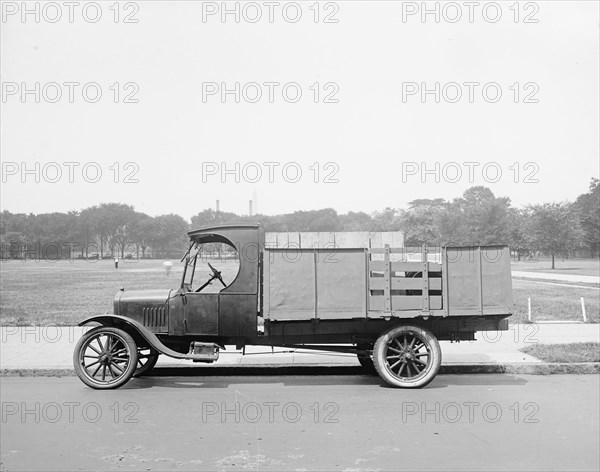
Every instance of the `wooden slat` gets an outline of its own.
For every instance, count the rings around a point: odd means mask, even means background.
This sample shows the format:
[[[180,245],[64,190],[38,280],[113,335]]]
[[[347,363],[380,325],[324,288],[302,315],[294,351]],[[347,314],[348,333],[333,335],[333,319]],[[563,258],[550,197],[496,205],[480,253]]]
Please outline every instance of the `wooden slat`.
[[[372,254],[385,254],[385,248],[370,248],[369,251]],[[405,253],[405,249],[403,248],[390,248],[389,253],[394,254],[401,254]]]
[[[314,304],[314,308],[315,318],[319,318],[318,307],[318,278],[317,269],[318,263],[317,265],[318,259],[317,253],[315,250],[313,253],[313,267],[314,289],[314,297],[315,295]]]
[[[421,296],[392,296],[392,311],[415,310],[421,310],[422,302]],[[385,300],[383,296],[369,296],[369,309],[372,311],[381,311],[385,312]],[[442,305],[442,300],[441,296],[429,296],[430,309],[435,310],[441,309]]]
[[[430,291],[433,290],[442,290],[442,278],[429,278],[429,287]]]
[[[391,261],[391,270],[394,272],[421,272],[423,269],[423,262],[401,262]],[[383,272],[385,269],[385,261],[381,260],[371,260],[369,264],[370,271],[379,271]],[[429,262],[428,265],[430,272],[437,272],[441,271],[441,264],[437,263]]]
[[[449,306],[448,299],[449,301],[448,284],[449,279],[448,276],[448,263],[447,252],[444,247],[442,254],[442,278],[445,282],[443,288],[442,297],[443,295],[443,316],[446,317],[449,315]]]
[[[419,296],[394,296],[392,300],[392,306],[393,310],[421,309],[422,302],[422,298]]]
[[[385,301],[383,296],[370,296],[369,299],[369,310],[372,311],[385,311]]]
[[[389,246],[387,245],[385,246],[384,261],[384,289],[385,311],[391,311],[391,284],[390,263],[390,259]]]
[[[420,272],[423,270],[424,264],[423,262],[392,262],[392,271],[397,272],[404,272],[408,271],[413,272]],[[428,262],[428,272],[437,272],[441,271],[441,263]]]
[[[368,315],[369,307],[369,295],[370,293],[368,289],[369,283],[370,273],[368,269],[369,265],[369,259],[370,257],[367,250],[365,248],[364,256],[365,260],[364,267],[364,274],[365,280],[364,285],[367,289],[364,295],[364,312],[365,316]]]
[[[483,281],[482,266],[482,262],[481,247],[478,247],[476,251],[477,256],[477,263],[478,269],[477,269],[479,281],[478,287],[479,297],[479,303],[480,313],[483,317],[484,306],[483,299]]]
[[[385,269],[385,262],[382,260],[374,260],[376,261],[371,260],[370,262],[369,260],[369,270],[372,271],[379,271],[383,272]]]
[[[405,253],[414,254],[421,252],[421,247],[405,247],[403,248],[390,248],[390,253],[397,254],[401,254]],[[385,254],[385,248],[369,248],[369,252],[373,254]],[[440,247],[428,247],[427,251],[433,254],[440,254]]]
[[[423,287],[423,278],[391,277],[391,290],[421,290]],[[383,277],[370,277],[369,282],[369,290],[384,290],[385,283]],[[441,290],[441,278],[429,278],[429,290]]]
[[[425,245],[422,250],[422,267],[423,265],[422,274],[422,307],[421,307],[424,312],[428,312],[430,308],[429,287],[429,272],[427,260],[427,253]]]
[[[394,272],[422,272],[424,263],[420,262],[397,262],[391,261],[391,270]],[[385,269],[385,261],[371,260],[369,263],[369,269],[372,271],[379,271],[383,272]],[[428,262],[428,268],[429,272],[441,272],[442,266],[440,263]]]

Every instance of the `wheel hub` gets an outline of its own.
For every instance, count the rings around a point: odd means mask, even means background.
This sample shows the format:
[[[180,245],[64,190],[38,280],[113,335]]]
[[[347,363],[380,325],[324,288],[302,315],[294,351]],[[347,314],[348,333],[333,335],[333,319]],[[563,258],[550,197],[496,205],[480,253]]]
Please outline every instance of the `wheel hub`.
[[[112,354],[104,352],[100,357],[100,361],[102,365],[107,365],[111,363],[113,359],[113,358]]]

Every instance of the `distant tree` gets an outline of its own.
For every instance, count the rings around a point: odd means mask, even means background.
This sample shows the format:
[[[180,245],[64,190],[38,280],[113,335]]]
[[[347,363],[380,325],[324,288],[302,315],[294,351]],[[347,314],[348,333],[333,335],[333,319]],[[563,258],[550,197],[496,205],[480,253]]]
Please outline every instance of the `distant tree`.
[[[596,178],[592,178],[588,192],[579,196],[574,203],[574,207],[579,211],[580,222],[584,233],[583,240],[584,246],[589,250],[591,257],[597,257],[600,252],[600,180]]]
[[[340,227],[336,210],[329,208],[325,209],[310,212],[307,216],[310,220],[305,222],[306,231],[317,232],[327,232],[338,231]]]
[[[191,218],[192,226],[194,228],[198,228],[206,226],[212,226],[226,224],[238,223],[244,221],[244,217],[238,215],[230,212],[216,211],[212,209],[206,209]]]
[[[373,221],[372,217],[368,214],[363,212],[349,212],[346,214],[338,215],[338,219],[339,227],[340,231],[373,231]]]
[[[401,224],[401,215],[398,209],[387,207],[383,211],[379,212],[374,212],[372,216],[372,226],[374,231],[396,231],[400,230]]]
[[[510,199],[503,197],[496,198],[491,190],[482,186],[476,186],[466,190],[461,198],[455,199],[453,203],[454,208],[449,209],[454,215],[461,230],[457,238],[461,244],[507,244],[509,239],[509,221]]]
[[[283,231],[321,232],[328,231],[337,231],[339,227],[338,215],[334,209],[326,208],[327,209],[304,211],[298,211],[288,214],[280,215],[281,229]]]
[[[90,249],[98,249],[101,256],[103,255],[103,251],[101,245],[103,241],[102,230],[99,226],[99,214],[98,207],[94,206],[82,210],[78,215],[76,226],[77,238],[81,246],[81,253],[82,257],[88,258]]]
[[[144,213],[136,213],[133,221],[129,229],[129,235],[132,241],[136,246],[136,253],[139,258],[139,250],[143,251],[141,255],[143,259],[146,254],[146,250],[149,248],[152,237],[152,233],[154,228],[154,222],[152,217]]]
[[[132,243],[133,234],[132,230],[137,219],[137,215],[133,206],[119,203],[107,203],[99,205],[99,224],[112,253],[119,252],[122,258],[125,256],[125,250],[128,245]]]
[[[77,239],[76,223],[77,213],[64,213],[54,212],[35,215],[30,215],[28,219],[28,237],[33,246],[28,252],[42,258],[51,260],[66,257],[71,257],[71,250],[76,247]]]
[[[19,214],[14,214],[9,211],[5,210],[0,214],[0,235],[10,232],[19,232],[24,234],[28,234],[29,222],[29,216],[23,213]]]
[[[187,242],[187,238],[188,224],[181,216],[173,214],[155,216],[152,220],[149,242],[153,250],[163,255],[167,255],[173,252],[181,252],[185,250]]]
[[[528,232],[532,245],[545,253],[550,255],[552,259],[552,269],[555,269],[555,256],[566,253],[568,249],[581,243],[583,239],[583,232],[581,228],[578,213],[571,203],[564,203],[548,203],[540,205],[531,205],[527,207],[528,228]]]
[[[24,257],[27,247],[31,242],[27,234],[16,231],[7,231],[0,234],[1,254],[1,259],[12,259]]]
[[[531,239],[528,235],[527,228],[527,212],[521,209],[510,208],[508,219],[509,225],[508,238],[508,242],[512,251],[516,253],[518,262],[520,261],[522,256],[532,252]]]
[[[401,227],[405,234],[405,244],[408,246],[419,246],[425,244],[432,245],[441,243],[440,220],[443,213],[447,207],[447,202],[443,199],[440,198],[436,199],[419,199],[411,201],[407,210],[400,214]]]

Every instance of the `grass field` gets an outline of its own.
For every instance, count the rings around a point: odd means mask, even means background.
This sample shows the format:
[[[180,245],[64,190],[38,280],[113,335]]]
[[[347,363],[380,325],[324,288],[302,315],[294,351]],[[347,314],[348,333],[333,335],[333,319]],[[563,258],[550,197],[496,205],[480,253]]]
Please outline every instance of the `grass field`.
[[[121,261],[117,270],[112,262],[108,259],[93,262],[75,261],[40,262],[30,261],[22,262],[16,261],[0,262],[0,325],[72,325],[87,317],[113,311],[112,299],[122,285],[127,290],[163,288],[177,288],[180,284],[184,265],[178,261],[172,261],[173,265],[168,277],[162,260]],[[224,280],[229,283],[237,273],[237,263],[231,261],[219,262],[215,264],[223,273]],[[199,261],[194,279],[195,288],[207,280],[210,272],[206,264]],[[212,284],[205,292],[218,292],[220,284],[214,280]]]
[[[555,258],[555,270],[551,270],[551,259],[547,258],[538,261],[516,262],[511,262],[511,267],[512,271],[534,272],[540,272],[560,274],[582,275],[593,276],[600,276],[600,259],[569,259],[564,261],[560,258]]]
[[[176,260],[168,277],[161,260],[122,261],[116,270],[111,260],[93,262],[76,261],[40,262],[29,261],[25,262],[15,261],[0,262],[0,324],[5,326],[18,325],[72,325],[89,316],[112,311],[112,301],[115,294],[122,285],[127,290],[161,288],[175,288],[180,284],[183,266]],[[588,322],[600,322],[600,290],[596,288],[581,288],[545,284],[522,280],[513,280],[514,314],[510,322],[522,322],[527,320],[527,297],[532,299],[533,321],[548,320],[581,320],[580,297],[585,297]],[[230,282],[237,272],[237,262],[227,261],[214,264],[222,270],[225,281]],[[209,270],[204,261],[199,263],[195,278],[197,286],[208,278]],[[219,291],[219,283],[214,281],[209,291]]]
[[[588,322],[600,322],[600,291],[599,287],[581,288],[549,284],[517,279],[513,279],[513,294],[514,310],[511,322],[523,322],[528,320],[528,312],[527,299],[531,297],[532,321],[561,320],[582,321],[580,297],[584,297]]]
[[[552,344],[553,345],[536,344],[524,347],[520,350],[525,353],[547,362],[564,362],[569,363],[592,362],[600,362],[600,343],[588,342],[584,343]]]

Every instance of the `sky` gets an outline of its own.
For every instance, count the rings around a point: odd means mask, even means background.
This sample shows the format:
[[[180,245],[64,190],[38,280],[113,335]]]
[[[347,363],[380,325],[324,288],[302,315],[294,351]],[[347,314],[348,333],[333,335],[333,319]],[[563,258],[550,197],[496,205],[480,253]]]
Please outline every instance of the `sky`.
[[[230,13],[223,16],[223,2],[189,1],[83,2],[71,7],[68,2],[27,2],[24,16],[22,2],[3,2],[0,37],[2,97],[0,114],[1,210],[30,213],[77,210],[104,202],[125,202],[150,215],[176,213],[188,218],[220,201],[220,209],[246,215],[252,198],[254,212],[273,214],[330,207],[341,213],[403,207],[416,198],[456,198],[473,185],[486,185],[498,196],[508,196],[514,205],[572,200],[587,190],[591,177],[599,177],[599,2],[556,1],[479,3],[475,8],[467,2],[342,1],[330,2],[226,2]]]

